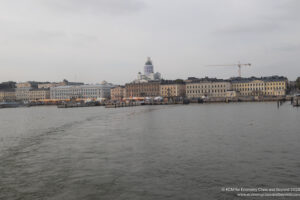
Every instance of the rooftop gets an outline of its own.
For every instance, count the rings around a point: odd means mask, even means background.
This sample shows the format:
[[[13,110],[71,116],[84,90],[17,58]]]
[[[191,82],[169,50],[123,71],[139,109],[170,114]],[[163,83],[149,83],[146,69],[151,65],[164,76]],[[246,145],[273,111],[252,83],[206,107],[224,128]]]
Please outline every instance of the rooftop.
[[[98,88],[109,87],[113,87],[113,84],[109,83],[105,83],[107,84],[94,84],[78,85],[69,85],[63,86],[53,87],[56,89],[61,89],[76,88]]]
[[[222,79],[212,78],[207,77],[203,78],[187,77],[189,78],[185,81],[188,83],[194,83],[209,82],[228,82],[229,80]]]
[[[146,62],[145,65],[152,65],[152,62],[150,57],[148,57]]]
[[[248,77],[250,78],[235,77],[230,79],[233,83],[242,82],[246,83],[247,82],[251,82],[257,80],[258,80],[266,82],[281,81],[287,81],[288,79],[286,77],[282,76],[270,76],[266,77]]]

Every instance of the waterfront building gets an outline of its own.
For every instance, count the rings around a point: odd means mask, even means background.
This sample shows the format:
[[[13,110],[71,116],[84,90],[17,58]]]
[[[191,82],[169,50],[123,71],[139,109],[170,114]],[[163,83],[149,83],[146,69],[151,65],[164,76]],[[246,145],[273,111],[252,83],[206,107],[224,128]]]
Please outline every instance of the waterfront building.
[[[18,101],[32,101],[48,99],[50,98],[50,91],[49,89],[45,89],[27,88],[23,87],[25,88],[17,88],[15,94],[17,102]]]
[[[226,91],[225,97],[228,98],[233,98],[241,96],[239,95],[241,94],[237,91],[233,90],[230,90]]]
[[[126,98],[126,91],[125,86],[117,86],[113,88],[111,88],[111,100],[116,101],[121,101],[125,96]]]
[[[182,80],[168,81],[168,80],[166,81],[162,81],[160,85],[160,96],[165,97],[184,97],[186,92],[185,93],[186,85],[185,87],[185,82]]]
[[[29,101],[33,101],[40,100],[50,99],[50,90],[48,89],[36,89],[34,90],[30,90],[29,93]]]
[[[133,81],[136,83],[141,83],[145,82],[152,81],[156,80],[157,81],[161,80],[161,74],[158,72],[155,73],[154,71],[154,67],[152,61],[150,57],[149,56],[145,64],[144,69],[144,73],[143,75],[140,71],[139,74],[138,72],[137,79]]]
[[[208,77],[200,79],[192,77],[187,80],[186,81],[186,94],[187,98],[194,99],[192,98],[212,97],[226,97],[226,92],[231,89],[231,85],[230,81],[221,79],[212,78],[208,78]]]
[[[16,100],[19,101],[29,101],[30,95],[30,90],[32,90],[32,88],[30,87],[26,87],[20,86],[22,87],[17,87],[16,90]]]
[[[0,91],[0,102],[5,101],[5,102],[10,101],[16,101],[16,94],[14,90],[8,90],[6,91]]]
[[[286,95],[288,80],[286,77],[278,76],[272,76],[268,77],[263,77],[259,78],[255,77],[245,78],[236,78],[232,79],[232,86],[233,90],[238,91],[243,96],[282,96]]]
[[[156,97],[160,95],[160,82],[158,81],[150,81],[146,82],[134,83],[129,83],[125,85],[126,93],[126,97]]]
[[[102,98],[110,98],[110,91],[113,86],[114,88],[113,84],[104,81],[100,84],[90,85],[74,85],[62,86],[51,88],[50,89],[50,98],[53,99],[57,99],[61,100],[73,98],[84,98],[86,99],[91,98],[95,99]]]

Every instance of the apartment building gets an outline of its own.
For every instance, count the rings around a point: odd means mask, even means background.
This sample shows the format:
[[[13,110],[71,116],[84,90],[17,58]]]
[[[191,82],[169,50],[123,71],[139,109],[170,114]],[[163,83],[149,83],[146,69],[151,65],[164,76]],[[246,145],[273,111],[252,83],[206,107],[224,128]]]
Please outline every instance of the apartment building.
[[[111,94],[111,100],[116,101],[121,101],[125,96],[126,98],[126,91],[125,86],[117,86],[113,88],[112,87],[110,92]]]
[[[231,85],[230,81],[221,79],[211,78],[206,78],[208,77],[200,79],[196,78],[191,78],[186,81],[186,96],[191,99],[193,98],[212,97],[226,97],[226,92],[232,88]]]
[[[137,83],[129,83],[125,85],[126,93],[126,97],[155,97],[160,95],[160,81],[147,81],[149,82]]]
[[[114,86],[111,84],[104,81],[100,84],[92,85],[80,85],[66,86],[62,86],[51,88],[50,89],[50,98],[53,99],[57,99],[61,100],[73,98],[87,98],[85,99],[92,98],[96,99],[99,98],[110,98],[110,91]]]
[[[232,86],[233,90],[238,91],[243,96],[282,96],[286,95],[288,80],[286,77],[278,76],[272,76],[268,77],[264,77],[258,78],[254,77],[246,78],[237,78],[232,80]]]
[[[50,98],[50,90],[48,89],[42,89],[24,88],[17,88],[15,93],[16,99],[16,100],[21,101],[32,101],[48,99]]]
[[[16,101],[16,94],[14,90],[10,90],[8,91],[0,91],[0,102],[5,101]]]
[[[184,81],[182,80],[177,80],[173,81],[162,81],[160,85],[160,96],[165,97],[184,97],[186,93],[186,86]]]

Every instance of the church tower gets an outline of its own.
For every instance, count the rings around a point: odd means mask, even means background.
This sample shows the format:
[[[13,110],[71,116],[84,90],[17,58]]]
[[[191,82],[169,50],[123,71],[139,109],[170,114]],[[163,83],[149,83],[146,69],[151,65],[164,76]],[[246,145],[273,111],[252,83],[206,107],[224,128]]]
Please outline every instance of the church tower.
[[[153,73],[154,73],[154,68],[150,57],[148,57],[144,67],[144,75],[148,76],[149,75]]]

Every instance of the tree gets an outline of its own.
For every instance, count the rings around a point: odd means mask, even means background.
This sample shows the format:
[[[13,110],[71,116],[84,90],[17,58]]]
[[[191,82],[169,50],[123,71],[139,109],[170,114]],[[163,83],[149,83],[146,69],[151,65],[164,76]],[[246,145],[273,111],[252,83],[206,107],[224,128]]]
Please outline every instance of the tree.
[[[300,78],[299,76],[296,80],[296,88],[300,90]]]
[[[3,90],[8,89],[14,89],[16,86],[15,87],[16,83],[17,82],[9,81],[8,82],[4,82],[0,83],[0,89],[5,89]]]
[[[184,80],[180,79],[176,79],[175,82],[175,83],[182,84],[184,83]]]

